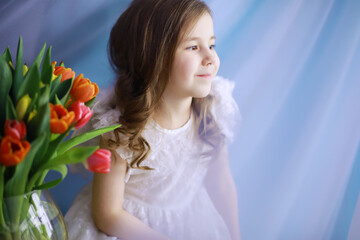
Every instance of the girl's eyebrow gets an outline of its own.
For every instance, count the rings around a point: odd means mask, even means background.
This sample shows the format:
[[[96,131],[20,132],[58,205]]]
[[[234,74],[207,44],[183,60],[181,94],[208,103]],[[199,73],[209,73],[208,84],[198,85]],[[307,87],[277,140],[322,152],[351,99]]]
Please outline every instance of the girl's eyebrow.
[[[191,41],[195,41],[201,39],[198,37],[193,37],[189,38],[185,38],[184,41],[186,42]],[[217,38],[214,36],[215,35],[211,36],[209,40],[214,40]]]

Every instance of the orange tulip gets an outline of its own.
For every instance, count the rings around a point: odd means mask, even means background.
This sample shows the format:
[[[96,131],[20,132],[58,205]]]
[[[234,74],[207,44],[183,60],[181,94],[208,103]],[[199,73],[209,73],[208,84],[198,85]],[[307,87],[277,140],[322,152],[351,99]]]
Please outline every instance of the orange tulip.
[[[60,82],[62,82],[68,79],[71,79],[75,77],[75,72],[70,68],[66,68],[62,66],[56,66],[54,70],[54,75],[58,76],[62,75]]]
[[[96,83],[92,83],[89,79],[85,78],[83,78],[83,74],[79,74],[75,79],[73,83],[73,85],[70,91],[70,96],[71,94],[73,101],[87,102],[93,98],[98,94],[99,90],[99,89]]]
[[[5,166],[9,167],[10,166],[14,166],[20,163],[25,157],[31,148],[30,143],[25,140],[20,140],[15,138],[10,135],[8,135],[3,138],[1,142],[0,149],[0,163]]]
[[[72,123],[74,119],[75,115],[75,113],[71,111],[70,112],[60,104],[54,105],[50,103],[49,102],[50,108],[50,129],[52,133],[59,133],[61,134],[67,131],[69,127]]]

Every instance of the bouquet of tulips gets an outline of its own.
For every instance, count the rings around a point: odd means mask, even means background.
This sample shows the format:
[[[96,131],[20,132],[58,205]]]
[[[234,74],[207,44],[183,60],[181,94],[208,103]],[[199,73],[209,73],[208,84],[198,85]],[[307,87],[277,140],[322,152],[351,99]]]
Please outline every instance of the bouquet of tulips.
[[[75,78],[75,72],[65,67],[63,63],[57,64],[51,61],[51,46],[46,51],[46,43],[36,58],[29,67],[23,64],[23,49],[21,36],[18,45],[16,60],[14,62],[8,47],[0,58],[0,192],[0,231],[9,228],[9,221],[13,225],[21,222],[24,210],[22,206],[18,206],[10,213],[7,205],[3,204],[4,199],[37,190],[50,188],[61,182],[67,174],[67,165],[81,162],[85,163],[88,169],[92,171],[105,173],[109,171],[111,155],[109,151],[95,147],[76,146],[99,135],[116,129],[119,125],[94,130],[72,138],[68,138],[73,128],[78,129],[83,127],[92,116],[91,106],[99,90],[97,85],[86,78],[81,74]],[[44,183],[45,178],[50,169],[60,173],[58,179]]]

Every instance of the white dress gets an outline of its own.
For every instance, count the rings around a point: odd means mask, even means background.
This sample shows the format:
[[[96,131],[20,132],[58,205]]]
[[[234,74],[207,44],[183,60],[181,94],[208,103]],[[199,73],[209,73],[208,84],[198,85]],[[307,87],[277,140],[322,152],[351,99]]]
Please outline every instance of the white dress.
[[[193,113],[188,122],[180,128],[173,130],[164,129],[153,121],[148,122],[142,134],[151,146],[151,153],[142,164],[156,169],[150,171],[130,168],[127,174],[123,206],[125,210],[155,230],[172,239],[187,240],[222,240],[231,239],[229,231],[224,221],[213,204],[204,186],[203,182],[211,157],[205,157],[200,154],[208,147],[198,138]],[[94,239],[101,240],[118,239],[107,235],[97,230],[91,218],[91,183],[79,193],[65,217],[70,240],[89,240]],[[222,132],[227,138],[231,138],[235,121],[239,115],[237,106],[231,95],[235,83],[217,76],[213,81],[211,93],[215,98],[212,112]],[[98,111],[92,119],[92,127],[96,128],[104,126],[116,124],[119,114],[118,110],[97,106]],[[121,157],[130,163],[132,155],[129,150],[120,147],[117,151]],[[105,104],[110,105],[105,100]]]

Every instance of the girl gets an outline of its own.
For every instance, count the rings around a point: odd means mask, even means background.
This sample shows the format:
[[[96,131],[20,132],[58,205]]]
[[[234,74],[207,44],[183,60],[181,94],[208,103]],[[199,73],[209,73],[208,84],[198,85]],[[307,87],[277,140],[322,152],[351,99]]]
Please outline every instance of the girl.
[[[121,123],[122,127],[100,139],[100,145],[111,150],[113,154],[111,172],[107,174],[95,174],[92,185],[85,188],[77,198],[65,217],[70,239],[179,239],[183,240],[240,239],[235,186],[229,168],[226,147],[226,138],[231,137],[233,116],[237,114],[237,107],[231,95],[233,83],[216,76],[220,62],[215,51],[215,39],[210,11],[206,4],[199,0],[134,0],[129,7],[120,17],[112,29],[109,41],[109,53],[111,62],[118,76],[114,94],[110,94],[96,107],[91,128]]]

